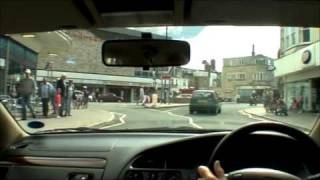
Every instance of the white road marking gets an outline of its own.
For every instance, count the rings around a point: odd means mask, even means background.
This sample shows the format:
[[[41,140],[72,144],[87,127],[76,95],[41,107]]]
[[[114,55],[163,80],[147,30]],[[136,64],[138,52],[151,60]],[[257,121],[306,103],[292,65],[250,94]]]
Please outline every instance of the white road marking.
[[[252,119],[260,121],[269,121],[271,120],[267,120],[265,119],[252,116],[253,115],[242,110],[241,110],[237,112],[239,112],[239,113],[245,116],[247,116]]]
[[[170,112],[178,109],[180,108],[174,108],[172,109],[166,110],[163,112]]]
[[[103,129],[107,129],[112,127],[116,127],[122,125],[126,123],[124,119],[127,115],[122,113],[113,112],[113,113],[121,116],[119,119],[121,121],[119,123],[107,126],[100,128]]]
[[[245,116],[247,116],[252,119],[260,121],[271,122],[278,122],[291,126],[293,126],[289,123],[287,123],[275,120],[269,120],[265,119],[252,116],[252,114],[245,112],[242,110],[238,111],[239,113]],[[309,134],[309,130],[305,130],[301,129],[300,130],[307,134]],[[298,128],[302,128],[297,126],[294,128],[300,129]]]
[[[190,124],[195,127],[199,129],[203,129],[204,128],[200,126],[195,123],[194,123],[192,118],[187,116],[178,115],[171,112],[166,112],[170,115],[179,117],[186,118],[188,119],[189,123]]]
[[[170,111],[173,111],[177,109],[180,109],[178,108],[174,108],[176,109],[172,109],[164,111],[153,109],[147,109],[149,110],[159,112],[166,113],[171,116],[174,116],[182,118],[188,119],[188,123],[193,126],[199,129],[203,129],[204,128],[198,125],[199,124],[194,123],[193,119],[191,117],[175,114]]]
[[[110,118],[107,120],[105,120],[105,122],[109,122],[113,120],[115,116],[114,113],[115,112],[110,112],[111,114]],[[99,122],[97,123],[96,123],[89,125],[90,127],[95,126],[104,122]]]

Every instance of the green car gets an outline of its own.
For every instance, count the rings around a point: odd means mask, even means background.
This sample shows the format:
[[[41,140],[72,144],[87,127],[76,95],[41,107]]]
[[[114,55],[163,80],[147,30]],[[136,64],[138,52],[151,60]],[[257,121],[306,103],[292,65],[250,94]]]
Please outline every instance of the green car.
[[[219,100],[216,92],[212,90],[197,90],[195,91],[194,91],[190,102],[189,109],[190,114],[192,114],[195,112],[202,112],[200,111],[216,114],[221,113],[221,104]]]

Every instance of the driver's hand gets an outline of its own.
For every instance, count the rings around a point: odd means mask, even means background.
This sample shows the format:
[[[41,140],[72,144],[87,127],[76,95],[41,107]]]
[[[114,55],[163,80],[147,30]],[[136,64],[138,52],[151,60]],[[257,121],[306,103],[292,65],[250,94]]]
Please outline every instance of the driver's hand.
[[[213,168],[214,172],[211,172],[211,171],[208,167],[204,166],[199,166],[197,170],[201,178],[197,180],[227,180],[226,176],[225,178],[224,170],[221,166],[220,162],[218,161],[216,161]]]

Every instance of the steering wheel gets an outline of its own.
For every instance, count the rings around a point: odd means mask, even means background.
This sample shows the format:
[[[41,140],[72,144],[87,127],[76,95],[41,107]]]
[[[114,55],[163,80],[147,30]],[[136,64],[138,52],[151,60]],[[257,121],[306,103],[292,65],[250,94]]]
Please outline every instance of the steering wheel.
[[[271,131],[281,133],[287,135],[292,138],[298,141],[302,147],[308,148],[308,155],[307,153],[308,162],[312,163],[312,166],[318,168],[320,167],[319,155],[320,149],[318,145],[306,134],[301,131],[291,127],[278,123],[262,122],[260,123],[256,123],[250,124],[240,128],[225,136],[218,144],[213,151],[210,158],[208,163],[208,167],[213,167],[213,163],[217,160],[223,161],[223,159],[218,159],[222,157],[221,156],[222,152],[227,151],[226,147],[231,147],[235,139],[244,138],[242,137],[247,136],[254,132],[259,131]],[[270,179],[277,180],[297,180],[301,179],[301,178],[289,173],[277,170],[266,168],[247,168],[230,172],[227,174],[228,180],[232,179],[236,179],[251,180],[249,179],[260,180]]]

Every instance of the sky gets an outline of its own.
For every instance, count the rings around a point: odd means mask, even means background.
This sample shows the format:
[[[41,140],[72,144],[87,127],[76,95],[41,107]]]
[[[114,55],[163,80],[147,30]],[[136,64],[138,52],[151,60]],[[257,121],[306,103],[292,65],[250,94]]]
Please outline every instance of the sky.
[[[202,61],[214,59],[216,60],[216,69],[221,72],[224,58],[250,56],[252,52],[252,45],[255,44],[255,53],[264,55],[272,58],[276,58],[280,45],[280,27],[274,27],[262,26],[258,27],[252,26],[207,26],[205,27],[168,27],[168,36],[172,37],[172,39],[176,39],[188,41],[191,47],[191,55],[190,62],[184,67],[195,69],[203,69]],[[149,31],[153,33],[164,35],[166,34],[166,27],[157,27],[159,28],[152,27],[152,31],[150,28],[139,28],[139,30],[145,31]]]

